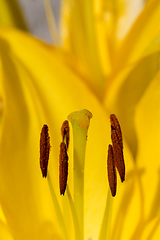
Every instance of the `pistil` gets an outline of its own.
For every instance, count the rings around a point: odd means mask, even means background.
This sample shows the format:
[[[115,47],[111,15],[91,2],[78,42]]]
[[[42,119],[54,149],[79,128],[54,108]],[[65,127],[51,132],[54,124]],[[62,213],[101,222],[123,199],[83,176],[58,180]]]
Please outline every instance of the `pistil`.
[[[68,120],[71,122],[73,130],[73,157],[74,177],[74,198],[75,208],[77,213],[80,229],[81,233],[82,231],[82,236],[84,236],[84,174],[85,160],[86,142],[87,134],[90,122],[90,118],[92,118],[92,113],[85,109],[80,111],[71,113],[68,117]]]

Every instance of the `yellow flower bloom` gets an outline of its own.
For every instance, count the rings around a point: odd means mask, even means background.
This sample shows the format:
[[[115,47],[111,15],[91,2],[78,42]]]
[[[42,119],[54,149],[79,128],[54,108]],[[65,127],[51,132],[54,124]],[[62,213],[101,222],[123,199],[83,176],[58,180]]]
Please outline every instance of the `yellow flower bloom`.
[[[92,112],[93,116],[89,130],[85,159],[84,184],[84,240],[101,240],[106,239],[119,240],[142,239],[140,240],[159,239],[160,234],[159,191],[159,171],[160,163],[158,155],[159,131],[158,124],[160,119],[159,108],[159,56],[160,46],[159,39],[160,29],[159,25],[160,5],[156,0],[149,1],[126,37],[120,42],[116,39],[116,35],[110,30],[108,38],[105,37],[109,24],[104,17],[104,1],[95,1],[99,8],[86,1],[79,1],[65,2],[64,10],[70,11],[68,15],[64,14],[66,23],[65,28],[68,32],[65,46],[58,48],[47,45],[21,32],[1,27],[0,36],[0,50],[1,54],[0,77],[1,108],[0,173],[0,203],[1,207],[0,216],[1,223],[0,239],[6,239],[19,240],[23,239],[46,240],[75,239],[76,231],[76,218],[73,213],[75,208],[79,216],[77,209],[69,195],[59,196],[58,170],[59,146],[61,139],[60,130],[63,122],[70,113],[82,109],[88,109]],[[126,165],[126,180],[122,185],[118,179],[118,190],[115,198],[107,200],[108,184],[106,173],[106,164],[107,146],[111,142],[109,116],[112,111],[117,115],[121,123],[124,140],[124,153]],[[48,181],[42,178],[39,163],[39,150],[40,132],[43,124],[48,124],[51,143],[51,148],[48,171],[50,177]],[[69,148],[69,167],[68,184],[72,198],[74,193],[73,180],[73,143],[72,136]],[[76,30],[75,22],[78,26]],[[112,207],[112,211],[107,207]],[[112,37],[114,41],[112,46]]]

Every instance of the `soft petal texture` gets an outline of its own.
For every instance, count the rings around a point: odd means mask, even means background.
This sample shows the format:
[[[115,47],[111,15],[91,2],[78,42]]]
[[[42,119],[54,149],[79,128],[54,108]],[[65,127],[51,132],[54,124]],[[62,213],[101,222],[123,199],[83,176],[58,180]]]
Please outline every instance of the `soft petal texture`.
[[[129,151],[125,143],[124,155],[126,164],[127,177],[126,175],[126,181],[123,183],[120,182],[119,175],[118,178],[118,190],[115,198],[113,198],[113,203],[112,222],[110,231],[111,231],[110,239],[117,240],[121,239],[126,240],[131,239],[138,227],[141,220],[141,204],[142,204],[136,168],[130,152]],[[90,166],[90,171],[86,173],[88,179],[85,191],[86,189],[89,193],[85,195],[89,198],[86,205],[86,217],[85,221],[86,237],[85,239],[90,239],[94,240],[98,239],[98,234],[100,230],[101,221],[100,214],[97,219],[97,212],[101,211],[102,207],[104,209],[105,207],[103,199],[104,197],[106,200],[106,192],[108,188],[108,184],[106,164],[106,156],[105,161],[100,159],[104,158],[103,156],[99,156],[96,160],[102,168],[97,169],[97,165],[94,161],[94,153],[93,151],[92,163]],[[102,182],[106,182],[106,189],[103,189]],[[135,215],[135,210],[139,213]],[[103,179],[103,181],[99,181],[98,179]],[[106,149],[106,155],[107,153],[107,147]],[[103,193],[100,192],[103,191]]]
[[[160,2],[156,0],[150,0],[148,1],[147,1],[143,10],[139,16],[134,23],[126,38],[122,41],[122,45],[119,50],[118,55],[115,59],[114,66],[116,72],[118,72],[122,66],[123,65],[135,62],[139,59],[145,56],[146,56],[146,52],[147,50],[155,39],[159,37],[160,33],[159,17],[160,15]]]
[[[119,41],[124,38],[124,37],[129,30],[134,21],[139,13],[142,9],[144,5],[144,2],[140,0],[134,0],[136,1],[128,0],[117,0],[113,1],[109,0],[108,1],[102,0],[95,0],[95,4],[96,20],[100,25],[103,25],[102,32],[105,32],[105,35],[103,35],[105,41],[105,45],[109,45],[109,50],[112,55],[114,51],[115,51],[119,44]],[[102,38],[100,41],[102,45]]]
[[[112,66],[113,71],[111,73],[108,77],[106,84],[106,88],[105,97],[108,97],[108,90],[111,97],[111,94],[113,99],[116,95],[112,95],[112,89],[116,89],[120,88],[121,82],[122,81],[124,82],[127,77],[127,75],[131,75],[138,66],[140,67],[142,61],[149,58],[152,55],[158,53],[160,49],[159,45],[160,33],[160,28],[158,23],[160,14],[160,5],[159,1],[153,0],[149,0],[151,1],[147,1],[145,6],[141,13],[134,23],[126,37],[122,41],[114,55],[113,59]],[[152,63],[151,68],[154,67]],[[112,88],[110,92],[110,87]]]
[[[117,36],[116,36],[118,40],[120,40],[126,35],[136,18],[139,14],[142,9],[143,9],[144,5],[144,1],[140,0],[134,0],[136,1],[128,0],[122,0],[124,1],[119,1],[122,5],[123,3],[123,10],[121,15],[119,16],[117,30]]]
[[[137,138],[138,138],[138,148],[137,159],[138,171],[143,172],[140,176],[140,181],[142,188],[142,196],[144,200],[143,209],[143,215],[144,215],[142,224],[143,228],[142,227],[143,239],[158,239],[160,235],[159,228],[160,230],[160,206],[159,202],[160,196],[160,166],[159,145],[159,141],[160,129],[159,125],[160,119],[160,83],[159,85],[160,77],[160,70],[149,85],[137,106],[135,118]],[[151,238],[147,238],[143,231],[145,227],[148,229],[148,235]]]
[[[1,76],[3,88],[2,97],[4,107],[1,134],[1,174],[0,178],[1,186],[0,201],[8,224],[12,234],[15,239],[44,239],[44,233],[48,230],[49,234],[45,239],[50,239],[60,234],[60,230],[56,223],[56,216],[53,220],[54,211],[50,197],[49,191],[47,187],[46,182],[42,180],[39,164],[39,139],[42,123],[41,111],[38,111],[39,104],[36,89],[34,86],[34,80],[35,76],[31,76],[28,67],[23,65],[22,59],[18,57],[18,47],[16,43],[11,46],[7,38],[7,30],[4,38],[1,37],[1,51],[2,69]],[[20,43],[24,41],[24,50],[26,49],[25,38],[19,38]],[[23,47],[21,44],[21,53],[23,53]],[[29,57],[32,59],[31,52]],[[28,64],[32,65],[32,61]]]
[[[104,84],[106,84],[106,92],[108,91],[111,84],[126,66],[131,68],[132,70],[139,60],[159,50],[159,39],[160,29],[159,25],[160,5],[159,1],[153,0],[147,1],[144,8],[139,16],[134,23],[126,37],[116,46],[116,40],[115,33],[110,33],[109,29],[113,29],[113,25],[116,20],[118,22],[121,15],[127,19],[127,15],[128,11],[125,2],[117,1],[113,7],[111,2],[108,2],[108,6],[104,1],[95,2],[95,6],[93,2],[88,5],[83,0],[80,5],[76,0],[72,2],[69,0],[68,1],[64,1],[62,11],[62,23],[61,27],[64,44],[63,48],[73,54],[80,63],[81,67],[81,73],[85,76],[85,80],[101,100],[103,98],[104,90]],[[85,11],[88,6],[92,13],[88,10],[88,16]],[[96,66],[92,61],[96,58]],[[131,3],[128,3],[128,9],[130,9]],[[96,20],[91,25],[92,19]],[[110,15],[111,20],[108,19],[108,15]],[[118,29],[117,23],[115,29]],[[112,18],[116,19],[114,22]],[[89,32],[88,29],[92,29]]]
[[[7,224],[5,217],[1,208],[0,206],[0,239],[5,240],[13,240],[13,237],[11,235],[10,230]]]
[[[123,69],[117,77],[115,78],[110,87],[110,91],[106,95],[105,104],[107,108],[114,112],[117,116],[121,123],[123,135],[125,137],[135,159],[137,150],[137,137],[135,131],[134,115],[136,110],[137,104],[148,86],[159,70],[159,52],[156,53],[144,58],[135,64],[134,64]]]
[[[104,81],[105,81],[104,75],[102,70],[98,48],[97,43],[97,38],[95,30],[96,21],[94,21],[95,17],[94,11],[94,1],[84,1],[86,0],[78,1],[79,0],[72,1],[68,0],[63,2],[62,3],[62,18],[61,29],[62,33],[63,49],[73,55],[81,65],[81,74],[85,75],[85,80],[89,85],[92,90],[101,98],[102,97]]]
[[[157,217],[153,219],[148,223],[146,225],[145,231],[143,231],[141,239],[148,240],[155,240],[159,239],[160,233],[160,216]]]
[[[121,240],[136,239],[138,238],[134,238],[136,232],[142,219],[142,205],[143,203],[141,198],[141,194],[138,176],[139,174],[136,169],[136,167],[133,159],[131,154],[128,150],[127,146],[125,143],[124,150],[124,156],[126,168],[126,178],[125,180],[122,184],[118,175],[118,182],[117,186],[118,186],[116,197],[113,200],[112,224],[111,229],[111,234],[110,239],[113,240]]]
[[[8,225],[2,222],[0,222],[0,239],[3,240],[13,240],[13,238],[9,230]]]
[[[95,92],[100,99],[104,98],[103,97],[104,89],[104,85],[108,78],[108,75],[112,72],[112,66],[117,58],[117,47],[119,40],[117,40],[117,35],[124,35],[124,26],[132,22],[140,8],[143,8],[139,6],[133,11],[133,5],[142,5],[142,1],[132,1],[122,1],[118,0],[114,1],[107,1],[102,0],[98,1],[97,0],[89,1],[68,0],[66,1],[62,1],[61,20],[61,25],[62,47],[76,58],[82,65],[81,70],[81,74],[85,75],[85,80],[89,85],[91,89]],[[135,12],[132,15],[131,12]],[[130,21],[131,17],[133,19]],[[113,71],[115,71],[114,67]]]

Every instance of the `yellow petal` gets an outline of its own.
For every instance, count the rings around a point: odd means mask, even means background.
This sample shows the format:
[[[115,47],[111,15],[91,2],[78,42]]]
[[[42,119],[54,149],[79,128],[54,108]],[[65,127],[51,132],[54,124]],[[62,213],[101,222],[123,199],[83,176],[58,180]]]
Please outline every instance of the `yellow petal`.
[[[122,46],[120,47],[118,55],[116,59],[115,60],[114,68],[116,68],[118,72],[119,71],[121,67],[127,63],[132,63],[143,57],[147,55],[147,49],[150,48],[153,43],[158,37],[160,33],[159,17],[160,15],[160,5],[159,1],[153,0],[149,0],[151,1],[147,1],[145,7],[133,25],[133,26],[130,31],[126,37],[122,42]]]
[[[111,1],[94,1],[75,1],[68,0],[62,2],[61,21],[61,32],[63,44],[62,44],[64,49],[74,55],[76,59],[80,62],[81,66],[81,74],[85,75],[85,80],[101,100],[103,97],[103,88],[105,83],[108,79],[108,77],[112,70],[112,65],[116,63],[117,57],[117,53],[116,49],[118,35],[124,35],[124,25],[130,24],[131,26],[130,19],[132,14],[132,22],[135,17],[134,13],[138,11],[140,7],[137,7],[137,2],[140,3],[141,1],[131,1],[115,1],[114,3]],[[134,3],[136,6],[136,10],[133,11],[133,7]],[[115,66],[113,70],[115,73]]]
[[[124,155],[126,167],[126,179],[122,184],[118,175],[118,185],[117,183],[118,188],[117,193],[113,201],[113,212],[112,221],[111,234],[110,238],[114,240],[119,240],[138,239],[139,235],[137,235],[137,238],[134,238],[141,223],[143,217],[142,214],[142,208],[143,202],[141,196],[139,180],[139,174],[140,174],[136,169],[136,167],[133,159],[131,154],[128,150],[126,144],[124,150]],[[135,213],[136,210],[136,215]]]
[[[1,0],[0,15],[0,23],[6,26],[15,27],[19,28],[23,30],[27,30],[26,24],[25,23],[21,12],[17,2],[16,0],[11,0],[13,1],[7,0]]]
[[[12,237],[10,232],[9,231],[8,226],[2,222],[0,222],[0,239],[5,240],[13,240],[13,237]]]
[[[138,166],[137,170],[139,186],[140,207],[139,209],[138,201],[130,210],[137,212],[134,215],[133,220],[128,219],[125,223],[125,217],[123,216],[124,221],[120,229],[115,223],[115,231],[113,231],[113,239],[119,239],[122,235],[122,239],[159,239],[159,221],[160,217],[159,200],[159,171],[160,167],[159,154],[159,131],[160,111],[159,107],[160,97],[159,78],[160,80],[159,63],[159,54],[155,54],[143,60],[139,66],[139,71],[137,71],[137,75],[131,74],[127,81],[124,83],[118,93],[122,92],[117,99],[116,103],[114,106],[120,113],[123,124],[126,120],[122,130],[128,129],[130,135],[130,139],[134,137],[134,135],[128,127],[127,124],[129,125],[131,120],[134,128],[134,132],[138,148],[134,155],[136,161]],[[121,211],[114,215],[115,218],[121,214],[125,214],[125,212]],[[125,224],[128,226],[130,236],[125,229]],[[118,106],[115,105],[119,102],[124,103],[119,105],[119,111]],[[135,230],[133,224],[138,223]],[[136,194],[134,194],[132,200],[136,198]],[[128,214],[132,216],[132,214],[127,211]],[[124,73],[128,74],[127,69]],[[127,193],[127,200],[129,195]],[[135,216],[138,219],[134,219]],[[120,220],[122,220],[119,216]]]
[[[12,236],[11,235],[9,227],[8,228],[7,223],[2,209],[0,205],[0,239],[5,240],[13,240]]]
[[[132,1],[120,0],[113,1],[109,0],[107,2],[104,0],[95,0],[95,9],[97,18],[95,19],[98,23],[99,27],[101,26],[102,30],[101,32],[101,36],[99,37],[97,32],[97,37],[102,45],[102,47],[105,51],[105,45],[108,45],[109,51],[111,55],[111,61],[113,61],[115,51],[118,46],[120,40],[122,40],[128,31],[139,13],[143,6],[143,1],[139,0]],[[105,44],[102,43],[105,41]],[[105,54],[106,52],[102,53]]]
[[[131,239],[138,227],[141,220],[141,199],[138,180],[137,172],[135,167],[133,161],[132,157],[125,144],[124,157],[125,155],[126,169],[127,174],[126,181],[122,184],[118,176],[118,190],[116,196],[113,200],[112,222],[110,229],[110,239],[118,240],[121,239],[126,240]],[[108,190],[108,181],[106,173],[106,156],[100,155],[94,162],[94,153],[93,151],[92,163],[89,163],[90,165],[89,171],[86,173],[88,179],[85,191],[89,191],[86,195],[86,199],[85,212],[86,216],[85,223],[86,235],[86,239],[91,239],[95,240],[98,239],[98,234],[100,230],[101,222],[102,221],[101,216],[98,212],[105,208],[106,191]],[[101,149],[106,151],[107,155],[107,149]],[[137,213],[135,216],[135,210],[136,209]],[[99,180],[103,179],[103,181]],[[105,187],[104,182],[106,185]]]
[[[150,239],[155,240],[159,239],[160,233],[160,216],[156,217],[150,221],[148,222],[147,222],[145,230],[142,234],[142,239],[146,240]]]
[[[160,72],[158,72],[154,79],[149,85],[138,104],[136,111],[136,130],[138,141],[138,146],[137,161],[139,169],[143,170],[141,181],[144,188],[144,197],[145,201],[144,208],[146,218],[150,220],[156,216],[157,216],[159,208],[158,200],[159,198],[159,183],[160,179],[159,174],[160,165],[159,156],[159,131],[160,109],[159,105],[160,99],[160,88],[159,86]]]
[[[121,4],[123,7],[123,12],[121,9],[122,14],[119,17],[119,19],[117,29],[117,35],[118,41],[122,40],[127,33],[130,29],[135,20],[139,14],[142,10],[144,6],[144,1],[140,0],[134,0],[136,1],[128,0],[124,0],[122,1],[118,1],[120,2],[119,5]]]
[[[97,43],[96,28],[96,21],[94,21],[95,16],[94,1],[76,1],[78,0],[73,1],[67,0],[62,3],[61,24],[61,31],[63,44],[63,48],[67,51],[74,55],[76,59],[80,62],[82,74],[85,75],[85,80],[96,94],[101,98],[103,91],[103,87],[105,80],[104,74],[102,70],[100,58],[99,53],[99,48]],[[106,55],[107,57],[107,52]],[[106,67],[107,69],[107,64]]]
[[[1,32],[1,47],[2,69],[1,76],[3,89],[2,96],[4,107],[1,134],[1,175],[0,179],[1,183],[1,190],[0,199],[4,213],[6,217],[9,227],[12,231],[13,237],[19,239],[27,239],[31,238],[38,239],[43,239],[47,230],[48,234],[45,239],[53,238],[61,234],[56,222],[55,211],[50,198],[50,195],[46,181],[43,181],[39,166],[39,140],[41,128],[43,121],[47,121],[42,116],[42,112],[40,108],[40,104],[38,96],[38,90],[36,86],[35,76],[32,75],[33,68],[32,61],[32,51],[29,50],[32,45],[23,37],[21,38],[17,33],[18,42],[24,42],[24,45],[21,45],[21,54],[25,59],[26,43],[28,42],[29,46],[27,51],[30,56],[30,59],[26,57],[27,60],[32,67],[26,66],[25,63],[18,54],[18,46],[15,41],[11,46],[10,39],[14,39],[14,30],[10,35],[8,30],[3,37],[3,29]],[[37,81],[41,81],[40,80],[37,75]],[[37,41],[33,42],[34,45]],[[30,41],[32,44],[32,39]]]
[[[119,119],[121,123],[123,135],[125,138],[131,150],[134,158],[137,152],[137,137],[135,131],[135,124],[134,120],[135,110],[138,103],[142,95],[145,91],[147,87],[150,83],[159,70],[159,52],[152,55],[142,59],[142,60],[121,70],[121,72],[113,79],[112,84],[109,89],[109,92],[106,93],[106,97],[105,102],[107,109],[110,109],[110,111],[114,111]]]

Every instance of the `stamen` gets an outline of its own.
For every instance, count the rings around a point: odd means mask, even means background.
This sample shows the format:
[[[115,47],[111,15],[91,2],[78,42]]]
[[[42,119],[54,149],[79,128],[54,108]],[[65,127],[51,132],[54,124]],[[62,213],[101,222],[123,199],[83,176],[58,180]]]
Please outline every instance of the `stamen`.
[[[65,120],[62,125],[61,130],[61,131],[63,142],[66,137],[66,145],[68,150],[69,142],[69,122],[66,120]]]
[[[121,128],[117,118],[115,115],[116,114],[111,114],[110,117],[111,126],[111,130],[116,130],[118,136],[119,142],[120,145],[121,143],[121,147],[123,150],[123,146],[122,135]]]
[[[50,147],[50,139],[48,131],[48,126],[46,125],[44,125],[41,132],[40,139],[40,166],[42,173],[43,177],[46,177],[47,175],[47,169],[49,157],[50,149],[51,145]]]
[[[108,150],[107,166],[108,174],[108,179],[111,192],[112,196],[114,197],[116,195],[117,179],[116,171],[115,166],[114,158],[113,153],[113,149],[112,145],[109,145]]]
[[[120,125],[115,115],[113,113],[111,116],[110,114],[111,128],[111,137],[113,145],[113,153],[114,157],[115,165],[116,166],[120,176],[122,183],[125,179],[125,167],[123,153],[123,147],[122,134],[121,130]]]
[[[61,142],[60,147],[59,164],[59,178],[60,192],[61,196],[62,194],[64,195],[66,188],[67,184],[68,170],[68,161],[67,148],[65,143],[63,142]]]

